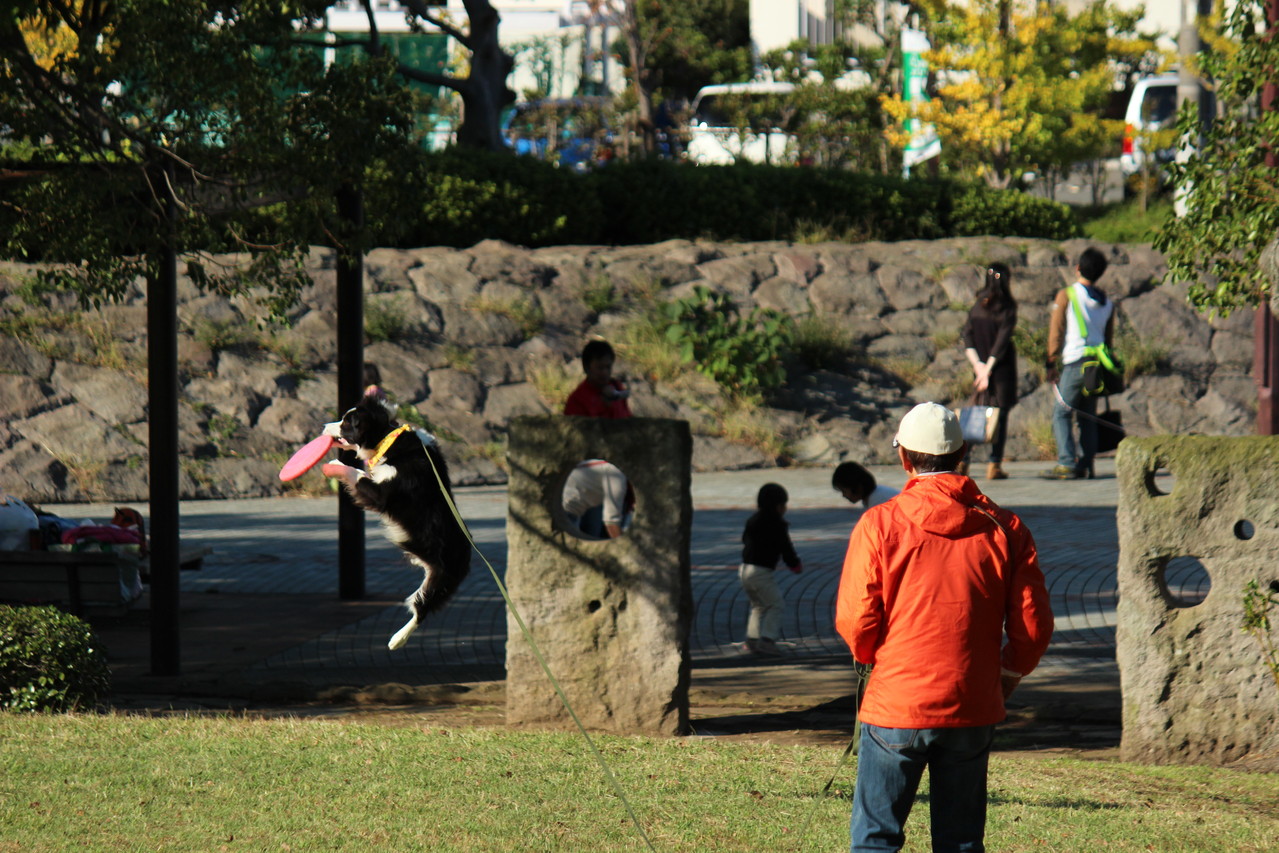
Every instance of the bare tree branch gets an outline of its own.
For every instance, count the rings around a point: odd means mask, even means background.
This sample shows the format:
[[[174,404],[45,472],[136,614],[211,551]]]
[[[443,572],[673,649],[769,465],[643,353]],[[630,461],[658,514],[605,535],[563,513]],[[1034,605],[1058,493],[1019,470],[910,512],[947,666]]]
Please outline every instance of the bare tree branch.
[[[468,81],[464,78],[459,78],[448,75],[418,69],[401,63],[397,63],[397,73],[411,80],[429,85],[443,86],[461,93],[467,88]]]
[[[473,44],[469,34],[463,31],[431,13],[429,8],[423,0],[402,0],[402,5],[415,16],[439,29],[459,42],[469,49],[473,49]],[[470,5],[467,3],[468,19],[471,12]]]

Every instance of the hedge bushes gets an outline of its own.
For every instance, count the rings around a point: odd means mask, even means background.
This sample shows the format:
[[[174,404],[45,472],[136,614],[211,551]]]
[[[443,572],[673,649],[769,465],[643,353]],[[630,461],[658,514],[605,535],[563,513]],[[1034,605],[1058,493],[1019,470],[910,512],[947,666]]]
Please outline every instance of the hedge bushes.
[[[20,607],[0,606],[0,708],[24,711],[64,711],[92,707],[110,691],[110,675],[105,656],[88,625],[78,618],[51,607]]]
[[[442,245],[465,247],[490,237],[528,246],[594,242],[602,212],[598,198],[591,191],[584,191],[582,176],[531,158],[498,153],[451,150],[426,156],[411,178],[420,190],[421,204],[417,221],[398,242],[407,247]]]
[[[985,234],[1065,239],[1080,234],[1072,212],[1064,205],[1012,191],[1002,191],[940,179],[912,179],[809,168],[755,165],[697,166],[661,160],[617,162],[587,174],[577,174],[531,158],[497,154],[451,151],[425,155],[414,180],[422,190],[420,216],[396,244],[401,246],[446,245],[465,247],[490,237],[528,246],[563,244],[646,244],[674,238],[754,241],[792,238],[801,224],[829,225],[867,240],[931,239]]]
[[[365,216],[373,232],[364,245],[408,248],[437,245],[467,247],[491,238],[531,247],[572,244],[646,244],[676,238],[753,241],[794,239],[801,230],[824,232],[848,240],[932,239],[983,234],[1065,239],[1081,233],[1068,207],[1016,191],[1000,191],[943,179],[911,179],[805,167],[757,165],[699,166],[665,160],[618,162],[582,175],[536,159],[504,152],[452,151],[420,153],[414,162],[375,173],[365,186]],[[288,222],[280,205],[242,213],[236,231],[259,243],[274,244],[281,233],[297,234],[310,243],[328,245],[334,238],[309,214]],[[58,241],[25,234],[11,209],[0,203],[0,256],[26,261],[57,261]],[[186,247],[220,251],[235,249],[211,230],[188,233]],[[128,255],[137,247],[119,246],[119,254]],[[331,200],[315,199],[319,208],[331,207]],[[0,200],[16,189],[0,187]]]

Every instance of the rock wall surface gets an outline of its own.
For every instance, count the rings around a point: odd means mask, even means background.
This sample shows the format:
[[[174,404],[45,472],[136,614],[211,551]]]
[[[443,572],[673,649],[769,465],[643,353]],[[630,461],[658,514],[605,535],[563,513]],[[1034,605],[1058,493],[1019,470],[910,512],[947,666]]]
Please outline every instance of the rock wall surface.
[[[1273,558],[1279,537],[1279,438],[1264,435],[1230,439],[1200,436],[1164,436],[1123,442],[1117,454],[1117,472],[1120,481],[1117,652],[1123,699],[1122,758],[1129,762],[1226,764],[1253,754],[1279,753],[1279,689],[1255,638],[1243,631],[1245,585],[1254,580],[1266,592],[1279,577]],[[1209,575],[1211,586],[1205,599],[1193,605],[1173,594],[1165,578],[1174,561],[1196,560]],[[1171,475],[1172,486],[1166,493],[1155,485],[1160,470]]]
[[[1073,278],[1074,262],[1086,241],[968,238],[924,242],[834,244],[668,242],[649,246],[522,248],[488,240],[469,249],[373,250],[366,260],[366,358],[379,365],[387,390],[442,435],[458,485],[505,481],[502,445],[512,418],[553,412],[582,373],[576,357],[589,334],[619,343],[618,373],[629,380],[636,415],[689,420],[696,471],[794,464],[833,465],[844,459],[888,463],[894,423],[917,400],[964,403],[969,372],[957,337],[988,262],[1009,263],[1026,339],[1041,338],[1055,290]],[[84,313],[68,298],[30,297],[33,268],[7,263],[0,272],[0,489],[33,501],[142,500],[147,495],[145,290],[138,282],[122,302]],[[179,285],[182,493],[188,497],[266,496],[282,492],[276,474],[284,459],[336,415],[335,287],[332,252],[316,249],[305,269],[312,280],[283,329],[262,329],[262,312],[250,299],[203,293],[184,277]],[[1246,313],[1209,321],[1186,306],[1182,285],[1156,286],[1166,270],[1161,256],[1146,246],[1101,245],[1113,264],[1102,282],[1115,297],[1131,343],[1152,353],[1153,368],[1115,399],[1131,435],[1203,433],[1240,436],[1252,431],[1257,395],[1251,371],[1252,325]],[[737,437],[705,384],[654,380],[625,342],[644,308],[689,294],[699,284],[729,294],[744,311],[759,305],[810,318],[839,333],[846,354],[817,366],[791,358],[786,383],[753,416],[784,443],[784,451]],[[1011,412],[1009,458],[1047,458],[1051,399],[1037,366],[1021,359],[1020,404]],[[303,489],[324,487],[315,473],[303,477]]]

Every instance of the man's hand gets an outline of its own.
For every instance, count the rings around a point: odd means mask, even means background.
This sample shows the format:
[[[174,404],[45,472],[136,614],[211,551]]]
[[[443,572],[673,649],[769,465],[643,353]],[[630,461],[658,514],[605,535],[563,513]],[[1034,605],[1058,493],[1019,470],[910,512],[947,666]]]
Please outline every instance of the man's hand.
[[[1058,369],[1055,364],[1047,364],[1045,371],[1045,377],[1047,382],[1054,385],[1058,384],[1060,379],[1060,374]]]
[[[796,574],[800,574],[803,570],[803,566],[802,561],[796,565],[792,567],[788,567],[792,572]]]
[[[1003,698],[1006,702],[1009,699],[1022,679],[1022,676],[1007,675],[1001,675],[1001,686]]]

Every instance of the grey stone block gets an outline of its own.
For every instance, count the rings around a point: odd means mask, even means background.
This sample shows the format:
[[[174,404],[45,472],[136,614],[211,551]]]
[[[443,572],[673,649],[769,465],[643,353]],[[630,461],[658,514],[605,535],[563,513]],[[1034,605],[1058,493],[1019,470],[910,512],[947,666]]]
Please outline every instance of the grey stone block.
[[[688,731],[692,602],[690,581],[691,479],[692,438],[686,422],[654,419],[600,420],[581,417],[527,417],[515,418],[510,429],[507,587],[514,607],[584,726],[620,733],[683,734]],[[627,474],[635,493],[635,520],[620,539],[588,541],[577,537],[560,504],[563,486],[575,463],[590,458],[607,458]],[[571,720],[515,617],[508,614],[507,677],[507,723],[563,725]]]
[[[1123,701],[1122,759],[1130,762],[1222,764],[1279,748],[1279,692],[1255,639],[1242,631],[1244,585],[1255,579],[1264,588],[1279,577],[1273,556],[1279,541],[1279,437],[1159,436],[1124,440],[1117,454],[1117,473],[1120,483],[1118,518],[1120,549],[1118,572],[1117,651]],[[1210,576],[1210,591],[1201,602],[1189,607],[1171,591],[1164,575],[1171,562],[1196,559]],[[1153,476],[1162,469],[1173,476],[1167,495],[1160,487],[1169,478]]]

